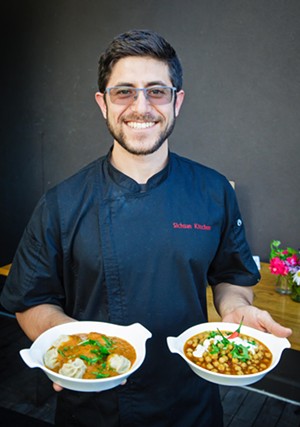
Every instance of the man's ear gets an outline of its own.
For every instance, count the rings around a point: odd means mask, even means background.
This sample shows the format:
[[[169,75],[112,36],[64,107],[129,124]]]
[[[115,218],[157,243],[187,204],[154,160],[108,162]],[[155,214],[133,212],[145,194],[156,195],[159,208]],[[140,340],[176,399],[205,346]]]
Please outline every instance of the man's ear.
[[[180,91],[176,93],[175,110],[175,116],[177,117],[179,114],[180,109],[184,99],[185,94],[183,90],[180,90]]]
[[[95,99],[102,112],[104,118],[106,119],[107,117],[107,108],[106,103],[104,98],[104,94],[100,92],[96,92],[95,97]]]

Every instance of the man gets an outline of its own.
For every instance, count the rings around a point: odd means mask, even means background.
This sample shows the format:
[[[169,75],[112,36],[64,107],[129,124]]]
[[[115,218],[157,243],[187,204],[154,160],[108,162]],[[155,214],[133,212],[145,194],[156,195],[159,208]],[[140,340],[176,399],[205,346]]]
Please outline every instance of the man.
[[[234,192],[226,179],[215,171],[169,152],[168,141],[184,99],[181,65],[174,50],[162,37],[151,31],[130,31],[115,38],[102,55],[99,64],[99,89],[96,99],[113,137],[113,146],[107,156],[97,160],[44,195],[37,206],[20,244],[2,296],[2,304],[16,314],[19,323],[27,335],[33,340],[50,327],[74,320],[95,320],[127,325],[139,321],[153,333],[147,345],[147,354],[144,364],[123,386],[101,393],[80,393],[63,390],[58,394],[56,425],[69,426],[217,427],[222,425],[222,413],[217,386],[198,378],[181,359],[168,351],[165,340],[168,335],[177,335],[190,326],[207,321],[206,300],[206,282],[212,286],[216,308],[224,321],[239,323],[243,315],[245,324],[286,337],[292,332],[278,324],[267,313],[252,306],[252,286],[258,282],[259,275],[245,239],[244,229]],[[62,389],[54,384],[57,391]]]

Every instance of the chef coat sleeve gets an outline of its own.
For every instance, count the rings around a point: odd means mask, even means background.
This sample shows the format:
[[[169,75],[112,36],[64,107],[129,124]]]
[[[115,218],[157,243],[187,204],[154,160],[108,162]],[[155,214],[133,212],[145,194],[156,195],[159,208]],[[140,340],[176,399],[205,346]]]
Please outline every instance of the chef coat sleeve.
[[[65,298],[62,283],[62,253],[60,241],[60,230],[58,216],[54,214],[55,210],[55,202],[51,202],[51,198],[43,196],[38,203],[28,224],[25,230],[12,263],[12,267],[9,275],[5,283],[3,291],[1,295],[1,303],[8,311],[13,312],[23,311],[33,306],[44,304],[52,304],[62,306]]]
[[[260,279],[260,275],[246,239],[245,229],[242,217],[238,205],[235,192],[227,181],[224,187],[224,214],[222,231],[220,237],[220,242],[217,251],[208,271],[208,284],[213,285],[224,282],[230,283],[235,285],[250,286],[257,284]]]

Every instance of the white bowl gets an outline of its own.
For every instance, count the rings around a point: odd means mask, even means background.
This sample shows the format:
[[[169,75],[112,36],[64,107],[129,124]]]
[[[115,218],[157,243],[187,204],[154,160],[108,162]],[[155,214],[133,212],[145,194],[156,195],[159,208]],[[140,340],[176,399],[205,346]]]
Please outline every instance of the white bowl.
[[[146,340],[153,335],[145,327],[138,323],[127,326],[116,325],[102,322],[84,321],[78,321],[59,325],[46,331],[36,339],[29,349],[24,349],[19,352],[24,362],[31,368],[39,368],[43,370],[50,380],[67,389],[87,392],[108,390],[119,385],[141,366],[144,360],[146,353]],[[44,355],[58,337],[62,335],[68,335],[80,333],[88,333],[95,332],[102,333],[109,336],[115,336],[123,339],[127,341],[135,348],[136,354],[136,359],[133,365],[129,371],[118,376],[99,379],[79,379],[67,377],[57,373],[45,367],[43,360]]]
[[[199,333],[206,331],[215,331],[218,329],[232,332],[236,330],[239,325],[234,323],[218,322],[211,322],[197,325],[190,328],[185,331],[177,337],[167,337],[167,343],[169,348],[172,353],[178,353],[196,374],[206,380],[217,384],[235,386],[242,386],[254,383],[260,380],[278,364],[283,350],[291,346],[289,341],[285,338],[280,338],[268,333],[263,332],[247,326],[242,326],[241,333],[257,339],[268,347],[273,356],[271,365],[265,370],[257,373],[244,375],[228,375],[209,371],[195,364],[186,357],[184,353],[184,345],[188,339]]]

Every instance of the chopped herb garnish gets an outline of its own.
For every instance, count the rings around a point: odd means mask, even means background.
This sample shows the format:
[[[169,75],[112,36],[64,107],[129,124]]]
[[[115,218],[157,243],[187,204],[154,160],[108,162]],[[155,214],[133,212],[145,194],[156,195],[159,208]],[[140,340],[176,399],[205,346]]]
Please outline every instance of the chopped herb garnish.
[[[107,343],[107,347],[103,345],[97,340],[93,340],[89,339],[90,340],[85,340],[79,344],[83,346],[90,345],[94,346],[99,347],[99,348],[102,354],[107,355],[109,355],[112,346],[110,342],[106,340],[104,341]]]
[[[221,342],[225,345],[231,344],[230,343],[230,342],[222,333],[218,328],[217,330],[218,332],[221,336],[223,338]]]
[[[112,347],[114,343],[113,343],[112,339],[108,338],[110,337],[102,336],[102,338],[106,343],[108,347]]]
[[[102,357],[100,357],[90,358],[84,355],[79,355],[79,358],[87,362],[89,366],[90,365],[97,363],[100,360],[102,360]]]
[[[242,361],[245,362],[250,359],[248,348],[242,345],[236,345],[235,343],[233,350],[231,351],[232,357]]]
[[[220,352],[220,349],[217,344],[212,344],[211,347],[212,351],[211,349],[210,354],[216,354]]]
[[[218,332],[214,331],[211,331],[209,334],[208,338],[213,338],[218,335]]]

